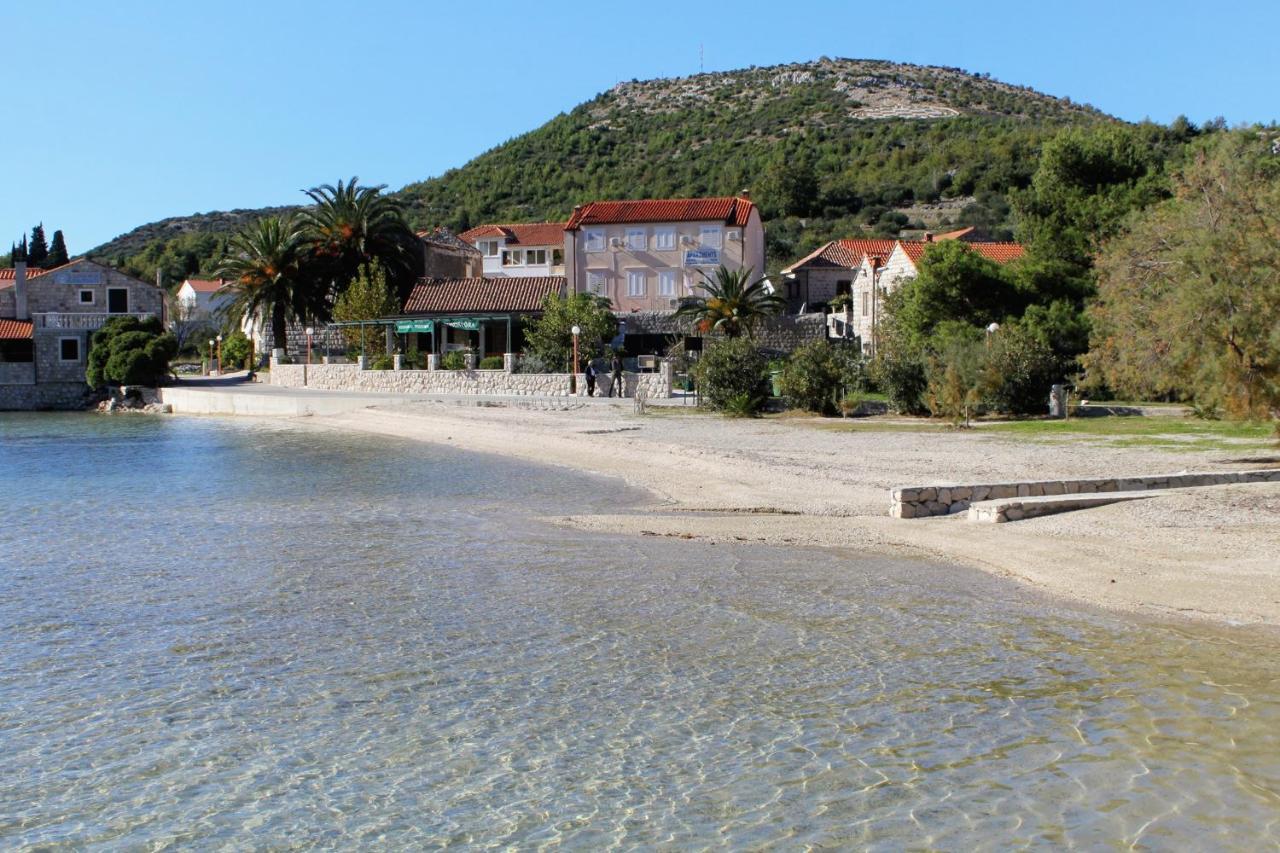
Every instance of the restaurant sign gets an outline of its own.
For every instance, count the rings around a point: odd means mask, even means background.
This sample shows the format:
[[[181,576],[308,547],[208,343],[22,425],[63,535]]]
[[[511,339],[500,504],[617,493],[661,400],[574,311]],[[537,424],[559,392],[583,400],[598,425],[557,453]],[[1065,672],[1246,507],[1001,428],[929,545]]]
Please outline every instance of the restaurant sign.
[[[435,325],[434,320],[410,320],[396,322],[396,333],[433,333]]]

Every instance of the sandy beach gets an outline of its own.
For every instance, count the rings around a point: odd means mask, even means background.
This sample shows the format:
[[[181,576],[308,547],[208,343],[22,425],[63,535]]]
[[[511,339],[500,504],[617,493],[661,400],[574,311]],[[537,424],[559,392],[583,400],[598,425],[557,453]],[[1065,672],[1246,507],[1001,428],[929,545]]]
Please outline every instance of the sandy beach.
[[[419,402],[308,419],[313,425],[435,442],[617,477],[654,495],[653,505],[640,512],[552,518],[552,522],[584,529],[709,540],[804,545],[908,555],[976,567],[1069,599],[1119,610],[1257,626],[1280,627],[1280,483],[1203,488],[1151,499],[1008,524],[974,524],[959,516],[901,521],[887,516],[891,487],[936,482],[1110,476],[1259,467],[1280,458],[1278,453],[1183,452],[1082,441],[1034,441],[986,431],[912,430],[881,423],[789,419],[735,420],[670,410],[641,417],[616,407],[592,406],[563,410]]]

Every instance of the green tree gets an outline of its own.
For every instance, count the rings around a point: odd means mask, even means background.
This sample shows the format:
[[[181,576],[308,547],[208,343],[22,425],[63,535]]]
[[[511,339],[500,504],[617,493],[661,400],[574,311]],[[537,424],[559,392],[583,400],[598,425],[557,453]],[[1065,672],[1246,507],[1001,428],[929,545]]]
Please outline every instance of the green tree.
[[[287,322],[291,319],[305,322],[309,318],[325,318],[329,308],[325,291],[303,269],[306,233],[292,216],[262,218],[232,237],[228,244],[227,254],[216,274],[227,279],[233,298],[228,307],[228,316],[241,320],[264,315],[269,316],[276,347],[283,347],[286,340]]]
[[[46,267],[49,251],[42,223],[34,227],[32,231],[30,244],[27,250],[28,262],[32,267]]]
[[[744,415],[751,414],[758,410],[768,395],[765,385],[767,373],[767,361],[748,337],[735,337],[711,342],[692,369],[698,385],[701,403],[709,409]]]
[[[335,320],[342,322],[359,322],[380,319],[400,313],[400,305],[388,284],[385,273],[380,263],[375,261],[362,266],[353,280],[343,290],[336,301],[332,312]],[[363,325],[343,329],[348,346],[362,354],[367,354],[367,336],[369,329]],[[382,327],[374,326],[372,330],[378,338],[382,338]]]
[[[900,285],[894,311],[898,332],[918,344],[928,338],[939,324],[950,321],[975,326],[983,326],[1021,312],[1023,305],[1006,268],[978,254],[961,241],[944,241],[929,246],[918,266],[918,275]]]
[[[385,186],[361,186],[354,176],[348,183],[326,184],[305,191],[315,205],[301,214],[311,242],[312,263],[308,265],[311,274],[319,278],[334,296],[358,275],[360,268],[374,262],[380,264],[393,284],[402,292],[411,286],[421,263],[420,249],[414,234],[407,224],[402,206],[392,197],[384,194]]]
[[[525,338],[527,351],[545,362],[566,371],[571,369],[573,337],[571,328],[576,325],[580,328],[579,353],[581,359],[595,358],[604,352],[605,342],[616,334],[617,322],[610,309],[609,300],[588,293],[579,293],[566,297],[547,295],[542,304],[542,315],[526,319]]]
[[[68,252],[62,230],[55,230],[52,239],[49,249],[46,264],[49,268],[57,267],[66,264],[69,260]]]
[[[177,352],[177,340],[165,331],[157,318],[142,320],[127,316],[112,318],[93,334],[86,368],[86,383],[93,388],[100,388],[108,384],[153,386],[159,384],[169,372],[169,363]]]
[[[806,145],[797,150],[782,154],[771,162],[763,175],[760,189],[762,201],[768,211],[776,215],[787,216],[807,216],[816,209],[819,197],[819,183],[812,148]]]
[[[1267,141],[1251,131],[1215,135],[1175,177],[1175,197],[1131,219],[1124,234],[1107,243],[1099,259],[1099,294],[1090,311],[1093,327],[1091,351],[1082,359],[1093,383],[1104,383],[1124,394],[1144,398],[1168,393],[1191,398],[1205,408],[1219,407],[1240,418],[1280,418],[1280,232],[1280,162]]]
[[[721,265],[712,278],[703,273],[703,282],[697,286],[703,294],[683,298],[675,313],[677,318],[691,318],[700,332],[706,334],[717,332],[731,338],[745,335],[750,337],[759,322],[782,312],[785,307],[785,299],[774,291],[762,278],[753,278],[753,271],[750,267],[733,270]]]
[[[816,340],[803,345],[795,350],[784,365],[780,379],[781,391],[790,405],[810,411],[826,414],[833,413],[839,403],[846,395],[865,390],[866,372],[862,358],[855,348],[847,346],[835,346],[824,340]]]

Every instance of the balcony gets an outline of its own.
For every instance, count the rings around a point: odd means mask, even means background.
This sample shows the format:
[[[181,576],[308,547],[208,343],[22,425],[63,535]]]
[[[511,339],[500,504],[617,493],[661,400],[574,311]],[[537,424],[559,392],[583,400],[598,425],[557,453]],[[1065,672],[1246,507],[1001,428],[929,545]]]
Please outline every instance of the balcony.
[[[154,313],[144,312],[114,313],[87,313],[50,312],[46,313],[33,313],[32,317],[35,330],[95,331],[111,319],[126,316],[142,320],[154,317]]]

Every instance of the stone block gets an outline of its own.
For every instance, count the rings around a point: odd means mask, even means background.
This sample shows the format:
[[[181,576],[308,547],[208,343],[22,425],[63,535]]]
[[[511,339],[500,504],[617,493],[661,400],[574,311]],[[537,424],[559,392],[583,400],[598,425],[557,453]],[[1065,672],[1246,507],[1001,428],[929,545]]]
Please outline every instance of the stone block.
[[[949,506],[952,501],[951,494],[951,490],[948,488],[937,488],[937,501],[941,504]]]
[[[1004,521],[1016,521],[1024,518],[1024,511],[1020,505],[1010,505],[1003,509],[1002,513]]]
[[[1025,483],[1021,483],[1016,485],[1016,496],[1021,497],[1031,496],[1031,488],[1030,484]]]
[[[1043,484],[1042,494],[1050,496],[1061,495],[1065,493],[1064,483],[1051,481]]]
[[[987,499],[990,494],[990,487],[985,485],[978,485],[973,487],[971,496],[973,501],[982,501]]]
[[[958,501],[967,501],[973,496],[974,488],[966,486],[959,486],[951,488],[951,497],[953,502]]]
[[[895,502],[891,508],[891,517],[905,519],[909,519],[914,517],[914,505],[907,503]]]
[[[937,489],[934,487],[926,487],[919,490],[917,500],[926,502],[936,500],[937,494]]]

